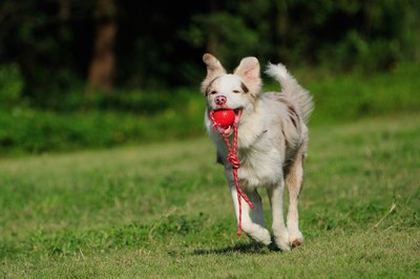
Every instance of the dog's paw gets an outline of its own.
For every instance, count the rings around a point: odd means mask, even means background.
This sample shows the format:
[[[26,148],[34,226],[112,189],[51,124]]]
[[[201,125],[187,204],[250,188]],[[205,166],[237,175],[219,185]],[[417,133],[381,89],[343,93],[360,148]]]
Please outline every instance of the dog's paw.
[[[256,225],[249,228],[244,228],[244,231],[253,239],[258,242],[268,246],[271,242],[271,239],[270,232],[266,229],[260,226]]]
[[[259,228],[258,232],[254,233],[251,237],[255,240],[263,244],[268,246],[271,242],[271,237],[269,231],[266,229]]]
[[[299,231],[293,233],[289,233],[289,243],[292,248],[292,249],[297,247],[303,244],[304,240],[304,238],[301,232]]]
[[[277,247],[283,251],[290,251],[291,249],[289,242],[289,235],[287,231],[285,231],[287,230],[276,233],[274,233],[274,239],[277,246]]]

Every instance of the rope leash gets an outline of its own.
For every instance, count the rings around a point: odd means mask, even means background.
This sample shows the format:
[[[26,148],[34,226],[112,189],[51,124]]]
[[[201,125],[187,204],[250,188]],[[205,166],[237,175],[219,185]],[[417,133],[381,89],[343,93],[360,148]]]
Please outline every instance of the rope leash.
[[[232,173],[237,194],[238,205],[239,213],[239,220],[238,224],[237,235],[240,236],[242,232],[242,200],[243,198],[250,208],[254,208],[254,204],[252,202],[241,188],[239,183],[238,170],[240,166],[240,161],[237,155],[238,139],[238,125],[236,122],[232,125],[234,130],[232,144],[230,143],[229,136],[223,132],[217,124],[213,117],[213,113],[210,113],[210,117],[212,121],[214,129],[219,132],[223,139],[228,150],[227,160],[229,161],[232,167]]]

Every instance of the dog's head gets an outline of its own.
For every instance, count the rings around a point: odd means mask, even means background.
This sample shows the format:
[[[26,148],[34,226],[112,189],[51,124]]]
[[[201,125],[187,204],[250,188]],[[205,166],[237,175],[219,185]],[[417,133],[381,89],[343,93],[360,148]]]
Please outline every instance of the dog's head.
[[[201,91],[206,96],[208,109],[209,111],[223,109],[234,109],[236,113],[244,111],[253,110],[256,98],[261,89],[260,66],[256,57],[247,57],[242,59],[238,67],[234,70],[233,74],[227,74],[219,60],[210,54],[207,53],[203,55],[203,61],[207,67],[207,75],[201,85]]]

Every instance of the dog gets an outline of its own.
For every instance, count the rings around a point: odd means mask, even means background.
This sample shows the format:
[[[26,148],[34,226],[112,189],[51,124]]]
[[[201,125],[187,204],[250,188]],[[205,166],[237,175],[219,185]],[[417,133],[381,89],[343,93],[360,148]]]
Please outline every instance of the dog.
[[[261,198],[257,190],[265,188],[268,194],[271,207],[274,241],[277,247],[285,252],[304,243],[304,238],[299,228],[298,201],[302,187],[303,175],[303,165],[307,150],[308,142],[308,130],[307,123],[313,108],[313,101],[309,92],[301,87],[295,79],[282,64],[268,64],[266,73],[280,83],[282,91],[261,93],[262,82],[260,75],[260,65],[258,59],[254,57],[244,57],[232,74],[228,74],[218,59],[207,52],[202,58],[207,68],[207,74],[201,85],[201,92],[206,97],[205,123],[208,133],[217,150],[217,161],[224,165],[225,174],[233,201],[236,218],[239,224],[239,204],[232,171],[232,166],[227,158],[228,151],[222,136],[212,123],[210,112],[222,109],[233,109],[235,113],[235,121],[237,125],[238,157],[240,161],[238,175],[242,191],[247,195],[254,205],[253,209],[246,203],[242,203],[242,230],[254,240],[269,246],[273,240],[265,225]],[[283,192],[286,184],[289,194],[289,205],[286,225],[283,216]],[[222,132],[232,136],[232,127],[230,127]]]

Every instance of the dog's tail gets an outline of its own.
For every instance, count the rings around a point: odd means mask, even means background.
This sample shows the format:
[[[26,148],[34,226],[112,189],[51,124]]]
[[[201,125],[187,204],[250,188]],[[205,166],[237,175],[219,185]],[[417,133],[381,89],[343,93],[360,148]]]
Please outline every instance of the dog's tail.
[[[307,123],[314,106],[312,97],[307,90],[301,87],[293,76],[289,73],[284,65],[280,63],[276,65],[270,63],[267,67],[265,73],[277,80],[280,84],[282,88],[281,95],[290,102],[296,106],[305,122]]]

